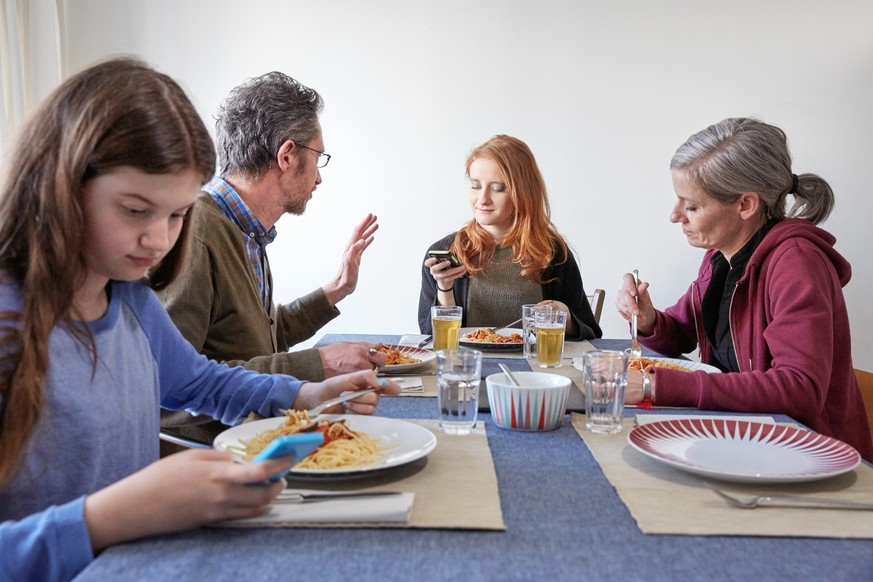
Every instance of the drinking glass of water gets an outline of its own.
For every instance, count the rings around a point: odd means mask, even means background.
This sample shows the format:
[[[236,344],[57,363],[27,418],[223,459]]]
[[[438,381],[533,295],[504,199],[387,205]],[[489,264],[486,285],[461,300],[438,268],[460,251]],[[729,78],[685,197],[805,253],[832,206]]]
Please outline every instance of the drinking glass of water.
[[[477,417],[479,392],[481,378],[482,352],[470,349],[457,349],[436,351],[436,357],[438,392],[439,422],[440,431],[450,434],[463,435],[471,433],[475,426]]]
[[[533,360],[537,358],[537,354],[535,317],[537,313],[550,316],[552,309],[551,305],[543,304],[524,304],[522,308],[523,344],[524,355],[526,359]]]
[[[628,354],[624,352],[602,350],[585,352],[582,357],[583,363],[583,377],[586,399],[586,428],[592,432],[603,433],[616,433],[622,431],[628,364]]]

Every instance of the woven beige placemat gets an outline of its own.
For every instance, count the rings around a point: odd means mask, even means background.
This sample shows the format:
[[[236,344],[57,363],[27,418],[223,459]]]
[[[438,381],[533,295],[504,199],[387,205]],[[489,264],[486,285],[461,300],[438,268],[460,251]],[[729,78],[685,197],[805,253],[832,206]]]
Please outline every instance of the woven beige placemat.
[[[701,477],[664,464],[637,451],[627,442],[627,434],[633,426],[633,419],[625,418],[623,431],[615,435],[594,434],[584,429],[585,415],[573,413],[572,423],[635,520],[640,530],[647,534],[771,536],[787,537],[873,538],[873,512],[856,510],[773,508],[742,509],[730,506],[707,487]],[[803,495],[844,500],[873,501],[873,467],[863,464],[845,475],[814,482],[773,485],[750,485],[712,481],[718,487],[741,496],[764,494],[780,494]]]
[[[415,492],[416,498],[409,527],[461,529],[505,530],[495,468],[487,438],[485,423],[479,420],[473,434],[460,436],[441,433],[436,420],[415,420],[437,434],[438,446],[428,457],[426,466],[420,471],[399,482],[393,483],[390,487]]]
[[[488,441],[484,422],[480,421],[472,434],[461,436],[445,434],[439,431],[437,420],[407,420],[424,426],[437,436],[437,447],[425,458],[390,470],[348,479],[303,479],[289,480],[289,487],[335,491],[352,490],[387,490],[413,493],[415,498],[409,523],[350,523],[346,522],[316,523],[277,522],[254,524],[222,523],[223,527],[378,527],[444,529],[505,530],[495,469]]]

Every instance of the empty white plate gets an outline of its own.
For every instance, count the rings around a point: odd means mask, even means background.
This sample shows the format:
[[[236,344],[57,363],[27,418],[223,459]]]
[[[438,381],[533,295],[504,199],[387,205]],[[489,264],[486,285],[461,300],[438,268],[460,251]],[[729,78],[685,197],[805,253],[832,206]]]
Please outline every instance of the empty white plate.
[[[800,428],[749,421],[715,419],[680,419],[655,422],[633,428],[628,435],[628,441],[635,449],[652,458],[688,472],[721,480],[750,483],[774,483],[812,481],[839,475],[852,470],[860,463],[860,454],[849,445],[833,438]]]

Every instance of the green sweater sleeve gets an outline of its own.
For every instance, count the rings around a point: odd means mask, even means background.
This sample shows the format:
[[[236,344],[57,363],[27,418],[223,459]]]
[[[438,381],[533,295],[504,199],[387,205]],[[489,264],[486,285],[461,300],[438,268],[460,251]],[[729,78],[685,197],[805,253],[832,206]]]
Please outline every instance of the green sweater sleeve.
[[[283,373],[307,380],[318,381],[325,379],[323,365],[317,348],[288,352],[289,347],[313,336],[322,326],[338,315],[340,311],[330,306],[321,288],[277,309],[274,321],[261,303],[256,279],[249,264],[245,247],[238,227],[224,216],[208,194],[201,193],[191,215],[191,239],[183,268],[174,282],[159,293],[159,297],[182,334],[199,352],[215,360],[265,373]]]

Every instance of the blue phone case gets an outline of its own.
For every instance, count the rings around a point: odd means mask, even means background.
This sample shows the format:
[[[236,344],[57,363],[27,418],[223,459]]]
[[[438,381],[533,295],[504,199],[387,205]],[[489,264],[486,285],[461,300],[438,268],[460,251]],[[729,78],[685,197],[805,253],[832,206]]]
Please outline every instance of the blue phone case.
[[[302,433],[282,436],[275,439],[262,450],[256,457],[252,459],[252,462],[259,462],[269,459],[282,457],[290,455],[294,455],[298,462],[307,456],[323,443],[324,437],[321,432],[314,432],[310,433]],[[277,481],[286,475],[288,471],[285,471],[271,478],[267,482],[273,482]]]

